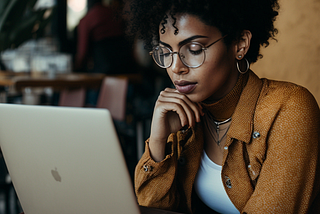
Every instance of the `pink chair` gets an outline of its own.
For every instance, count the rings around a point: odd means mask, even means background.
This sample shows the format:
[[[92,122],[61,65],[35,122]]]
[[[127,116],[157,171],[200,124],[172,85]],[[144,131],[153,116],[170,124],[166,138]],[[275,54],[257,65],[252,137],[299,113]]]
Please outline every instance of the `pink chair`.
[[[59,105],[60,106],[79,107],[84,107],[85,101],[86,92],[85,88],[79,88],[75,89],[65,89],[60,92]]]
[[[126,98],[128,87],[128,79],[126,78],[114,77],[105,77],[103,81],[101,86],[100,91],[97,102],[97,108],[105,108],[109,110],[113,118],[113,119],[121,121],[125,120],[126,106]]]

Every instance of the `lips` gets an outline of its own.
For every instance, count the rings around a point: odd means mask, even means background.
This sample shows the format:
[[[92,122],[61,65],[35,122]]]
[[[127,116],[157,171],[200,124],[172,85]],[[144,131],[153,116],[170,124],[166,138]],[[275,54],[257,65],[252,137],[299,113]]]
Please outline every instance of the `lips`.
[[[198,84],[194,82],[184,81],[174,81],[174,83],[176,87],[177,90],[181,93],[186,94],[190,93],[194,90],[197,85]]]

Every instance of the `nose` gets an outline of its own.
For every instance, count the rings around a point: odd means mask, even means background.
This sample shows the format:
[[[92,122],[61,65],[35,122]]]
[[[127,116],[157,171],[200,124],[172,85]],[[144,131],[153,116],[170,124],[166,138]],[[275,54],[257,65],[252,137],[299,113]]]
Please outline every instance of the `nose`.
[[[172,54],[173,60],[171,67],[172,72],[176,73],[177,74],[186,74],[189,70],[189,68],[185,65],[184,65],[179,56],[178,52],[175,52]]]

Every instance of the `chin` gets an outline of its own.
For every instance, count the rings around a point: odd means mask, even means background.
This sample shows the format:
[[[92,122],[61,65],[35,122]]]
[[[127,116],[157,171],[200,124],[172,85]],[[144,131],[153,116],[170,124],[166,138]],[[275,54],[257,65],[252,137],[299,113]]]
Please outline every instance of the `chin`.
[[[195,103],[198,103],[203,101],[206,99],[204,99],[200,96],[196,94],[186,94],[186,95],[190,100],[191,101]]]

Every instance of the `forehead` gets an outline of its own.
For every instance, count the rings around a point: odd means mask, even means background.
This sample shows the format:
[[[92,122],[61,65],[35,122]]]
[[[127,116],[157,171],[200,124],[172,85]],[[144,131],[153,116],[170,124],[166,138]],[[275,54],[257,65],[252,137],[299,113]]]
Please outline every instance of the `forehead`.
[[[192,36],[197,35],[205,36],[210,38],[213,37],[217,37],[222,36],[220,32],[216,27],[207,25],[203,22],[196,16],[188,14],[177,14],[172,17],[171,15],[166,15],[168,16],[166,24],[162,23],[160,24],[159,29],[159,33],[160,39],[161,41],[166,40],[172,41],[173,40],[182,40],[188,38]],[[160,33],[164,26],[165,33]],[[175,32],[177,29],[179,33],[175,34]]]

